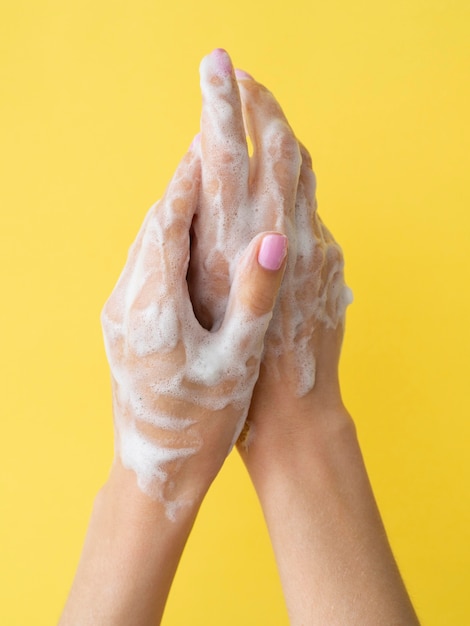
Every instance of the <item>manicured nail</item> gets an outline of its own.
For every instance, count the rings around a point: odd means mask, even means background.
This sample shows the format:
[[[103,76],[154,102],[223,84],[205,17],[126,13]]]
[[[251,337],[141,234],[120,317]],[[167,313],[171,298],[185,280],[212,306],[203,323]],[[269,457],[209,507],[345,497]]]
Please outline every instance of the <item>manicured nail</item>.
[[[235,74],[237,79],[247,79],[254,80],[252,76],[248,73],[243,70],[237,68],[236,70],[235,68]]]
[[[217,60],[217,64],[220,72],[226,75],[230,75],[232,72],[232,63],[230,58],[228,54],[225,50],[221,48],[216,48],[212,53]]]
[[[264,237],[262,241],[258,255],[258,263],[264,268],[270,270],[279,270],[287,253],[287,237],[280,234],[269,234]]]
[[[199,133],[197,133],[193,139],[190,145],[190,150],[196,150],[200,144],[201,140],[201,134]]]

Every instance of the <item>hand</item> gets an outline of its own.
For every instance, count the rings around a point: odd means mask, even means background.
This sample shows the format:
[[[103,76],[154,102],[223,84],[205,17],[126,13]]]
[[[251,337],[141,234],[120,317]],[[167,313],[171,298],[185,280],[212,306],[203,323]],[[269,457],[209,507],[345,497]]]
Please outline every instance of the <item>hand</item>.
[[[282,403],[288,408],[289,421],[297,398],[310,394],[335,396],[340,403],[337,369],[342,338],[345,308],[351,299],[351,292],[344,284],[342,251],[320,219],[316,210],[315,181],[309,153],[297,140],[280,107],[270,92],[244,72],[234,70],[226,51],[216,50],[202,60],[200,71],[203,105],[201,123],[201,163],[202,185],[198,207],[193,224],[189,284],[196,314],[206,328],[217,328],[222,320],[238,256],[252,236],[260,230],[274,229],[287,234],[289,241],[289,259],[279,297],[267,335],[260,375],[249,416],[249,423],[264,432],[264,414],[268,415],[266,430],[276,427],[272,409]],[[246,138],[249,133],[254,153],[249,156]],[[291,430],[292,423],[283,425]]]
[[[344,285],[342,253],[316,214],[314,178],[308,153],[296,140],[273,96],[246,74],[238,73],[240,93],[228,55],[219,50],[206,57],[201,66],[203,105],[201,149],[196,141],[179,167],[162,200],[149,212],[118,283],[101,316],[112,374],[117,456],[107,483],[97,497],[81,562],[60,624],[158,624],[177,565],[203,495],[242,429],[260,366],[263,342],[285,265],[286,241],[276,230],[290,236],[290,255],[286,278],[266,340],[264,359],[250,411],[255,433],[240,449],[259,495],[277,559],[291,622],[339,624],[418,623],[400,578],[383,531],[353,429],[341,408],[337,371],[345,308],[351,296]],[[249,159],[245,136],[249,131],[255,150]]]
[[[262,104],[264,108],[260,112],[253,111],[254,120],[249,119],[254,147],[253,158],[249,157],[238,85],[230,59],[224,50],[217,50],[203,59],[200,68],[203,104],[201,123],[201,190],[198,207],[193,224],[189,281],[191,295],[197,317],[206,328],[218,328],[222,321],[230,288],[239,256],[253,236],[260,231],[273,230],[290,234],[300,162],[300,155],[298,145],[281,112],[273,100]],[[290,254],[294,254],[289,237]]]
[[[103,310],[102,319],[107,354],[113,379],[113,398],[117,454],[123,466],[135,472],[141,490],[162,503],[169,518],[174,519],[179,508],[194,505],[209,486],[242,429],[258,374],[264,336],[269,323],[284,267],[287,240],[280,234],[258,234],[237,258],[231,289],[227,296],[227,310],[215,333],[201,327],[194,314],[186,280],[189,257],[189,230],[197,207],[200,187],[200,164],[196,142],[181,163],[162,200],[151,209],[132,248],[121,278]]]

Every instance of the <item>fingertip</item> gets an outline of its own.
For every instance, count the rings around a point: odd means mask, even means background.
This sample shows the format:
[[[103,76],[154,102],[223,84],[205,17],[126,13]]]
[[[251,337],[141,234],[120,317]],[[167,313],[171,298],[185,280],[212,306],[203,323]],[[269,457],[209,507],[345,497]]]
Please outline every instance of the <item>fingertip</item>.
[[[224,77],[232,75],[233,71],[233,65],[230,57],[227,51],[222,48],[217,48],[203,58],[200,64],[200,70],[201,76],[207,72]]]
[[[275,271],[279,270],[282,266],[287,254],[288,241],[285,235],[278,233],[270,233],[263,237],[258,253],[258,262],[265,270]]]
[[[234,70],[235,74],[235,75],[238,80],[254,80],[253,76],[241,69],[237,68]]]
[[[258,318],[272,312],[274,307],[282,280],[286,264],[287,248],[287,237],[280,233],[270,232],[259,234],[253,239],[239,265],[236,278],[232,286],[236,295],[236,301],[252,316]]]
[[[190,150],[196,152],[198,151],[200,146],[201,140],[201,134],[199,131],[194,137],[190,145]]]
[[[230,57],[228,53],[225,49],[221,48],[216,48],[211,54],[215,61],[219,70],[223,73],[227,74],[231,74],[233,70],[233,66]]]

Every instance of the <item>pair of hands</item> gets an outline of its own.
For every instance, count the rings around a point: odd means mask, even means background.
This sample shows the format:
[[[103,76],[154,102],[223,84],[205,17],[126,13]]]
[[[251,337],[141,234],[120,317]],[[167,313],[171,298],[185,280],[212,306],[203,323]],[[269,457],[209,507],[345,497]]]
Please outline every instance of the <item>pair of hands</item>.
[[[242,456],[257,439],[279,442],[293,427],[292,415],[307,397],[340,404],[337,370],[345,310],[351,294],[344,284],[342,252],[316,213],[315,182],[309,154],[297,140],[274,96],[245,72],[235,71],[225,50],[216,50],[202,60],[200,72],[203,101],[201,131],[182,160],[162,199],[150,210],[130,252],[126,266],[102,313],[106,350],[112,374],[117,457],[125,467],[135,472],[140,489],[161,502],[169,519],[176,519],[179,509],[194,505],[210,484],[239,436]],[[247,134],[253,144],[253,155],[248,155]]]
[[[381,624],[419,624],[390,549],[363,462],[353,423],[340,399],[338,367],[345,309],[351,294],[344,284],[342,253],[316,214],[315,185],[309,154],[296,139],[274,97],[246,73],[234,71],[227,53],[217,49],[200,64],[203,105],[201,132],[181,162],[161,201],[150,210],[130,254],[122,275],[101,315],[112,379],[117,454],[107,482],[97,495],[79,567],[60,622],[60,626],[159,624],[177,566],[203,497],[236,441],[260,500],[277,563],[291,624],[372,625]],[[245,136],[249,135],[254,152],[250,157]]]

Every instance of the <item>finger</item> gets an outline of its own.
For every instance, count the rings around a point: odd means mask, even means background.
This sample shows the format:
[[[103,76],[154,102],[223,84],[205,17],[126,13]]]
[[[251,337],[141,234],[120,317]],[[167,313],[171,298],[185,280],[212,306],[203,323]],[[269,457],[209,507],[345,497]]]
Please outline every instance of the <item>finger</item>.
[[[315,196],[316,184],[316,179],[311,167],[311,158],[306,148],[301,144],[299,144],[302,158],[300,173],[295,202],[295,231],[296,253],[295,266],[297,275],[300,273],[310,273],[313,277],[313,272],[312,265],[314,257],[315,246],[322,240],[322,236],[319,226],[318,216],[316,210],[317,205]]]
[[[295,204],[295,198],[301,163],[301,158],[299,145],[291,128],[281,108],[272,94],[265,88],[244,72],[237,70],[236,74],[238,78],[245,121],[253,145],[252,168],[252,176],[254,180],[255,193],[267,199],[273,206],[277,206],[279,213],[286,215],[293,213]]]
[[[139,290],[139,297],[146,299],[164,296],[176,289],[180,289],[186,285],[186,276],[189,258],[189,234],[192,220],[196,209],[200,187],[200,165],[197,139],[195,140],[187,153],[180,163],[161,200],[149,213],[146,219],[144,232],[139,253],[136,259],[133,275],[135,285],[134,290]],[[141,302],[142,307],[146,302]],[[148,283],[152,283],[151,289]]]
[[[299,141],[299,146],[302,160],[301,163],[297,196],[304,199],[307,206],[310,210],[312,212],[316,210],[316,200],[315,196],[316,190],[316,178],[312,168],[312,160],[309,152],[305,146]]]
[[[238,85],[229,55],[223,49],[216,49],[202,60],[200,67],[200,79],[202,95],[201,138],[203,191],[211,196],[218,203],[223,201],[226,212],[228,200],[234,208],[246,193],[248,184],[249,160]]]
[[[146,227],[146,224],[151,211],[155,210],[154,205],[148,213],[134,241],[130,247],[125,265],[111,294],[104,306],[101,315],[102,326],[112,324],[116,325],[121,323],[124,312],[124,304],[126,300],[126,293],[128,290],[134,274],[134,270],[138,259]]]
[[[274,307],[285,269],[287,250],[287,238],[279,233],[263,233],[254,238],[239,261],[231,289],[225,318],[221,328],[222,333],[236,332],[248,344],[256,346],[261,344]]]

